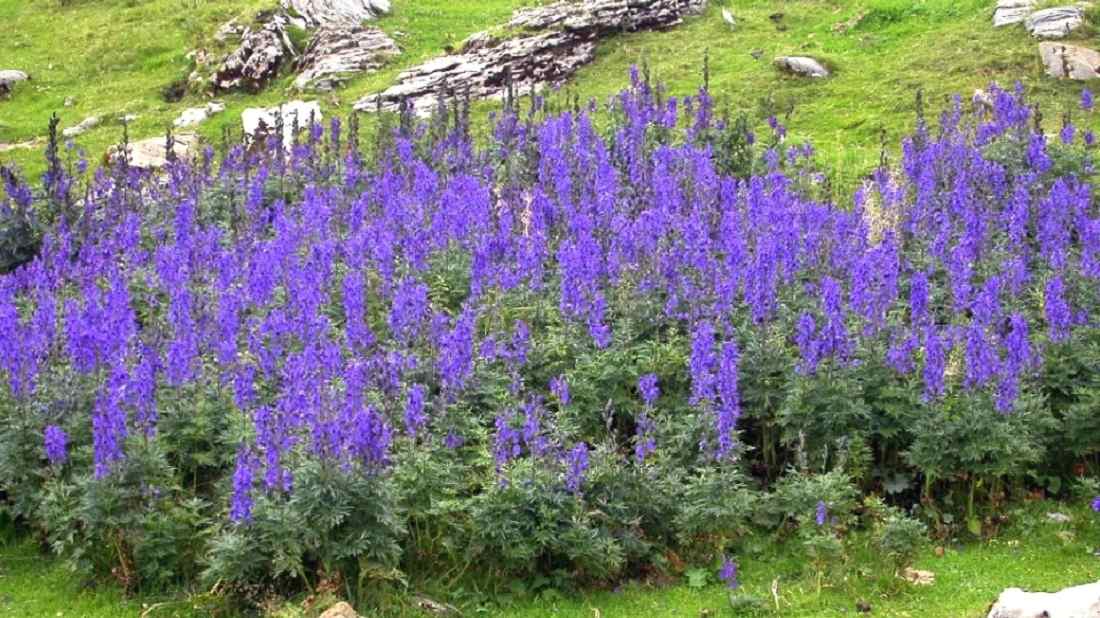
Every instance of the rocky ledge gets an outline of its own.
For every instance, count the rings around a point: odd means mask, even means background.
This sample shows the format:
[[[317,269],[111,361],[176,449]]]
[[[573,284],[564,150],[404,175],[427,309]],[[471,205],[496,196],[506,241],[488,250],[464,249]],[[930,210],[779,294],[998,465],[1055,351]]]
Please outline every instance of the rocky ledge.
[[[519,10],[505,27],[497,31],[480,32],[469,37],[455,54],[439,57],[400,74],[396,83],[385,91],[365,97],[354,105],[359,111],[396,110],[404,100],[420,115],[429,112],[440,96],[450,92],[461,93],[475,99],[494,98],[502,95],[510,82],[516,90],[522,92],[559,84],[594,59],[596,45],[601,38],[623,31],[666,28],[680,23],[684,16],[700,13],[705,7],[708,0],[584,0],[580,2],[563,1],[541,7]]]

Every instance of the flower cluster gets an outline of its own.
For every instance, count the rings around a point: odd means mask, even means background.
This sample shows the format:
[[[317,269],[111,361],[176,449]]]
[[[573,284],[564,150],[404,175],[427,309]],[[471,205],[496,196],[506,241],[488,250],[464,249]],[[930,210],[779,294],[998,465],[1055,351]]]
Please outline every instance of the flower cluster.
[[[292,458],[315,457],[346,473],[377,474],[387,470],[395,446],[481,448],[493,455],[499,473],[524,455],[554,463],[571,493],[581,492],[594,437],[551,417],[553,410],[594,417],[600,410],[576,410],[565,375],[550,378],[531,365],[548,324],[566,324],[579,346],[597,354],[618,348],[639,323],[685,342],[681,381],[633,375],[645,410],[635,418],[634,459],[640,463],[656,450],[655,420],[685,398],[707,420],[700,458],[721,464],[736,455],[749,341],[776,334],[805,378],[874,361],[919,381],[930,406],[954,388],[990,397],[1009,414],[1047,350],[1093,324],[1100,269],[1100,220],[1088,181],[1072,173],[1055,176],[1058,148],[1075,148],[1091,135],[1066,128],[1061,145],[1036,132],[1021,93],[991,88],[992,109],[970,118],[957,103],[934,136],[923,125],[904,143],[898,170],[880,169],[857,193],[853,205],[824,203],[810,194],[815,179],[784,167],[813,156],[811,147],[783,146],[781,124],[757,174],[737,177],[721,167],[712,136],[731,128],[715,118],[708,93],[672,100],[637,81],[612,102],[618,123],[606,137],[588,109],[550,115],[535,108],[526,121],[510,108],[485,146],[459,129],[426,146],[424,127],[396,129],[370,163],[353,149],[340,158],[322,152],[320,127],[286,157],[261,156],[236,147],[221,164],[174,162],[166,175],[150,179],[135,169],[90,178],[81,220],[63,220],[45,234],[39,256],[0,279],[0,375],[11,398],[26,405],[53,392],[42,383],[74,374],[94,389],[87,416],[41,424],[48,461],[65,462],[73,426],[89,426],[96,477],[107,478],[124,459],[130,437],[157,438],[162,393],[199,386],[223,393],[250,428],[233,473],[232,520],[248,521],[254,492],[289,492],[293,487]],[[489,375],[508,375],[507,395],[485,397]],[[23,203],[26,191],[12,185],[0,206]],[[530,298],[547,299],[552,316],[525,309]],[[994,146],[1015,148],[1020,156],[998,158]],[[672,389],[690,382],[687,398]],[[462,418],[485,407],[486,418]],[[1087,91],[1080,106],[1093,109]]]

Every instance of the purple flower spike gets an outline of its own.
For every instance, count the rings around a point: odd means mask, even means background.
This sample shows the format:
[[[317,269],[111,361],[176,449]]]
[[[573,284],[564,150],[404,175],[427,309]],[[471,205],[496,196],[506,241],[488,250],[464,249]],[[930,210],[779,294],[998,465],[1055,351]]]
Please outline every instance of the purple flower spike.
[[[727,556],[723,558],[723,562],[718,574],[719,579],[725,584],[728,589],[733,590],[739,588],[738,573],[738,564]]]

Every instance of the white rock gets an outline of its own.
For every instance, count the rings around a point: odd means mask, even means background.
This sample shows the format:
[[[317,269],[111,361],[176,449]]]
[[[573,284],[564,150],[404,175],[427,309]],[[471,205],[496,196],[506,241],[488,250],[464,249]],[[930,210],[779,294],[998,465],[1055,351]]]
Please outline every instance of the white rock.
[[[77,125],[63,129],[62,134],[65,137],[73,137],[78,136],[97,126],[100,122],[100,118],[97,116],[93,116],[86,118]]]
[[[1058,39],[1067,37],[1072,31],[1080,27],[1084,20],[1084,11],[1077,7],[1057,7],[1037,11],[1029,15],[1024,22],[1025,27],[1033,37],[1045,39]]]
[[[277,107],[267,108],[247,108],[242,113],[242,124],[246,139],[250,143],[260,135],[274,131],[281,116],[283,127],[283,139],[284,147],[289,148],[293,145],[295,123],[300,129],[309,127],[311,122],[321,122],[323,117],[319,104],[315,101],[306,102],[297,100],[285,103]]]
[[[814,78],[822,78],[829,77],[830,73],[819,61],[811,57],[797,56],[784,56],[775,59],[774,64],[779,68],[785,71],[799,75]]]
[[[359,24],[364,21],[372,20],[391,11],[390,0],[281,0],[282,7],[290,13],[292,17],[300,18],[306,27],[314,27],[329,24]]]
[[[401,53],[395,42],[379,28],[356,25],[323,26],[316,31],[295,66],[299,73],[293,85],[300,90],[311,89],[319,91],[329,91],[353,74],[374,71],[380,68],[388,61]]]
[[[29,76],[24,72],[16,70],[0,70],[0,95],[6,95],[14,88],[15,84],[28,80]]]
[[[1056,593],[1030,593],[1017,588],[1010,588],[1003,591],[986,618],[1097,618],[1100,614],[1100,582],[1066,589]]]
[[[1050,512],[1046,514],[1047,519],[1052,523],[1061,524],[1066,524],[1072,521],[1072,517],[1064,513],[1058,512]]]
[[[1084,47],[1051,42],[1044,42],[1039,44],[1040,56],[1047,74],[1052,77],[1065,79],[1088,80],[1100,77],[1100,52]]]
[[[167,163],[167,138],[163,136],[128,143],[129,166],[144,169],[158,169],[164,167]],[[198,135],[192,133],[181,133],[173,135],[173,146],[172,150],[176,158],[181,160],[191,157],[197,150],[199,143]],[[108,159],[115,162],[120,155],[120,148],[112,147],[108,152]]]
[[[1023,22],[1031,11],[1035,3],[1035,0],[999,0],[993,15],[993,24],[996,28]]]
[[[188,127],[198,125],[205,121],[211,116],[220,113],[225,110],[225,105],[219,102],[213,101],[202,107],[189,108],[184,110],[179,117],[174,120],[173,125],[178,128]]]

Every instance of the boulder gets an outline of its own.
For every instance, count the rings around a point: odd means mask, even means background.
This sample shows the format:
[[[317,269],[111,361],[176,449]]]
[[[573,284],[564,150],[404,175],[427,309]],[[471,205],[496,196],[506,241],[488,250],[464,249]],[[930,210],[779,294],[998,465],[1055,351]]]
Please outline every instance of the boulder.
[[[300,101],[290,101],[279,106],[270,108],[249,108],[242,112],[242,124],[247,143],[254,144],[259,140],[275,131],[277,126],[281,123],[283,128],[283,146],[289,149],[293,144],[295,127],[300,129],[310,126],[311,122],[321,122],[323,117],[319,104],[315,101],[308,102]]]
[[[300,20],[302,27],[310,28],[339,23],[355,25],[365,21],[373,20],[382,15],[389,13],[391,9],[389,0],[281,0],[281,6],[294,20]]]
[[[819,61],[811,57],[799,56],[782,56],[775,59],[774,64],[781,70],[800,76],[815,78],[825,78],[830,76],[829,70]]]
[[[156,137],[129,143],[127,149],[130,166],[143,169],[158,169],[164,167],[168,161],[167,137]],[[185,159],[193,157],[197,153],[199,142],[198,135],[191,133],[182,133],[173,135],[173,145],[172,152],[177,159]],[[116,162],[122,153],[121,148],[116,146],[111,148],[108,152],[108,160]]]
[[[225,57],[212,76],[211,82],[215,90],[220,92],[242,89],[252,92],[259,92],[277,74],[284,61],[295,56],[296,52],[287,32],[288,20],[286,16],[280,13],[260,14],[255,25],[244,30],[238,47]]]
[[[1003,591],[990,610],[987,618],[1095,618],[1100,615],[1100,582],[1065,589],[1055,593],[1031,593],[1018,588],[1010,588]]]
[[[97,116],[92,116],[86,118],[77,125],[63,129],[62,134],[66,138],[78,136],[99,125],[101,119]]]
[[[346,602],[339,602],[331,607],[321,614],[320,618],[360,618],[359,614],[353,609],[351,605]]]
[[[396,83],[385,91],[362,98],[354,106],[358,111],[395,110],[405,99],[418,114],[428,114],[440,96],[453,92],[476,99],[500,97],[510,84],[516,92],[524,93],[561,83],[594,58],[596,46],[600,39],[623,31],[672,27],[681,22],[684,16],[701,12],[708,0],[583,0],[583,2],[557,2],[543,6],[517,10],[506,27],[498,31],[483,31],[470,36],[455,54],[435,58],[400,74]]]
[[[213,101],[202,107],[189,108],[184,110],[181,114],[173,123],[174,127],[181,128],[194,126],[206,121],[211,116],[220,113],[225,110],[225,105],[217,101]]]
[[[330,91],[352,74],[380,69],[387,61],[401,54],[395,42],[380,29],[356,24],[324,25],[315,33],[296,64],[298,75],[293,85],[300,90]]]
[[[1058,39],[1067,37],[1073,31],[1080,27],[1084,21],[1084,11],[1077,7],[1057,7],[1037,11],[1029,15],[1024,22],[1026,30],[1034,37],[1045,39]]]
[[[24,71],[10,70],[0,70],[0,96],[6,96],[12,91],[17,83],[29,80],[29,77]]]
[[[1035,3],[1035,0],[998,0],[993,16],[993,23],[994,27],[1000,27],[1020,23],[1024,21],[1030,13]]]
[[[1088,80],[1100,77],[1100,52],[1085,47],[1049,42],[1039,43],[1039,50],[1041,59],[1047,74],[1055,78],[1081,80]]]

